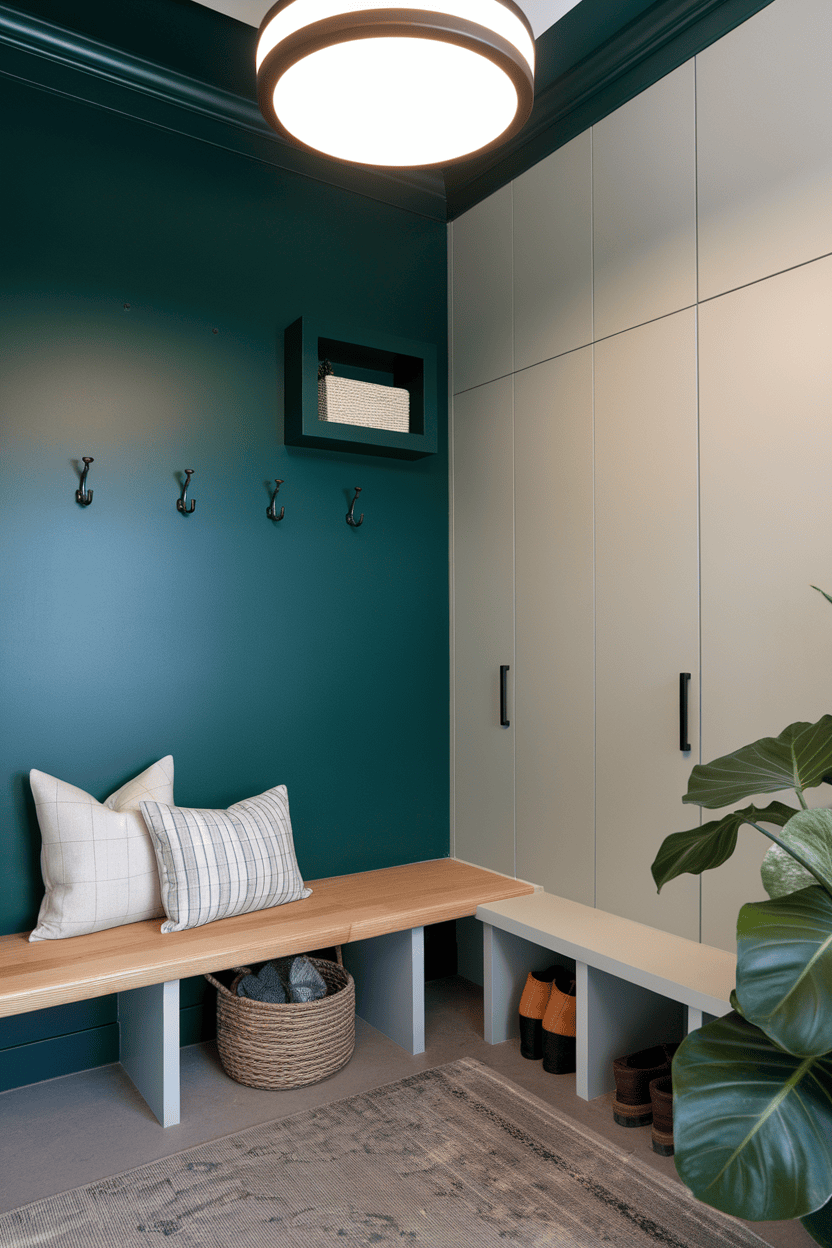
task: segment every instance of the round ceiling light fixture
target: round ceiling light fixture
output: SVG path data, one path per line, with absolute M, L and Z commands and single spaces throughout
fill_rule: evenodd
M 534 35 L 522 10 L 511 0 L 424 0 L 392 6 L 389 0 L 278 0 L 265 16 L 259 30 L 256 61 L 259 106 L 268 124 L 298 144 L 338 159 L 361 164 L 394 167 L 443 165 L 490 149 L 508 140 L 521 128 L 531 112 L 534 95 Z

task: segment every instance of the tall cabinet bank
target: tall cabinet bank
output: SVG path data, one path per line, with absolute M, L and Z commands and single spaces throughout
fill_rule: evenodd
M 699 823 L 699 809 L 681 804 L 691 766 L 832 710 L 832 608 L 810 586 L 832 586 L 832 119 L 826 103 L 832 11 L 826 0 L 774 0 L 767 8 L 455 221 L 451 226 L 453 403 L 454 851 L 458 857 L 542 884 L 547 890 L 708 944 L 734 948 L 736 913 L 742 902 L 762 897 L 758 866 L 769 842 L 745 828 L 733 859 L 717 871 L 673 881 L 657 895 L 649 867 L 664 836 Z M 506 703 L 501 726 L 500 669 L 506 667 Z M 687 722 L 679 716 L 682 688 L 687 692 Z M 809 800 L 830 805 L 828 789 Z

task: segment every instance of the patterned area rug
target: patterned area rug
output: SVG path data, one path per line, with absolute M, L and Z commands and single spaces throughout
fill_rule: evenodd
M 167 1243 L 185 1248 L 330 1248 L 336 1245 L 408 1245 L 435 1248 L 536 1248 L 540 1246 L 636 1248 L 760 1248 L 762 1241 L 743 1226 L 694 1201 L 681 1186 L 650 1170 L 473 1059 L 464 1059 L 342 1101 L 259 1126 L 0 1216 L 0 1243 L 20 1248 L 142 1248 Z

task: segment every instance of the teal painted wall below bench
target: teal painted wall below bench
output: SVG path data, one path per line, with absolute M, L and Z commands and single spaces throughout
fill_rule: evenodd
M 307 879 L 448 855 L 448 568 L 445 228 L 442 224 L 39 89 L 0 79 L 3 149 L 0 417 L 2 424 L 2 736 L 0 933 L 33 927 L 41 897 L 39 834 L 26 776 L 33 766 L 103 798 L 156 759 L 173 753 L 177 805 L 222 806 L 286 782 L 299 862 Z M 282 438 L 283 330 L 300 315 L 431 342 L 439 348 L 440 453 L 417 462 L 286 447 Z M 111 998 L 5 1020 L 0 1030 L 0 1081 L 9 1086 L 113 1059 L 115 1016 Z M 93 505 L 81 509 L 74 500 L 81 455 L 92 455 Z M 184 468 L 193 468 L 194 514 L 184 518 L 174 509 Z M 276 477 L 286 518 L 276 525 L 264 515 Z M 187 989 L 188 1035 L 199 1034 L 199 990 Z M 344 519 L 357 484 L 365 523 L 355 530 Z

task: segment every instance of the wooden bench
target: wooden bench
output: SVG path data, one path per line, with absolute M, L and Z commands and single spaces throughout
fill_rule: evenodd
M 575 960 L 577 997 L 576 1092 L 586 1100 L 613 1090 L 612 1060 L 664 1040 L 679 1039 L 711 1017 L 727 1013 L 736 970 L 735 955 L 550 894 L 540 892 L 478 906 L 477 916 L 484 924 L 484 978 L 485 1040 L 498 1044 L 518 1034 L 518 1005 L 528 970 L 545 968 L 553 953 Z
M 117 993 L 121 1063 L 163 1126 L 179 1123 L 179 980 L 186 977 L 341 944 L 345 963 L 356 981 L 357 1014 L 414 1054 L 424 1051 L 424 926 L 474 914 L 479 904 L 534 891 L 532 885 L 452 859 L 442 859 L 310 882 L 311 897 L 267 910 L 220 920 L 198 928 L 161 935 L 159 918 L 68 939 L 29 943 L 27 933 L 0 937 L 0 1017 Z

